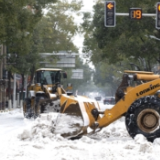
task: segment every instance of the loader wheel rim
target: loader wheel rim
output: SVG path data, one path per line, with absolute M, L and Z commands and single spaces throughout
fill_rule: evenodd
M 160 117 L 158 112 L 152 109 L 145 109 L 143 110 L 138 114 L 137 121 L 138 126 L 143 132 L 150 133 L 156 129 L 159 125 L 159 119 Z

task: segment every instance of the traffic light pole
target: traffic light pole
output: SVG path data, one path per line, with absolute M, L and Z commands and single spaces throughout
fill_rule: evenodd
M 142 9 L 140 8 L 129 8 L 129 13 L 116 13 L 116 2 L 114 1 L 106 1 L 105 4 L 105 9 L 104 7 L 105 12 L 104 19 L 104 23 L 105 27 L 115 27 L 116 25 L 116 16 L 127 16 L 131 19 L 138 20 L 142 19 L 142 17 L 155 17 L 156 23 L 155 22 L 155 27 L 158 29 L 160 29 L 160 2 L 157 2 L 156 5 L 156 13 L 142 13 Z
M 149 17 L 155 17 L 157 15 L 153 13 L 142 13 L 142 16 Z M 117 17 L 118 16 L 129 16 L 129 13 L 115 13 Z

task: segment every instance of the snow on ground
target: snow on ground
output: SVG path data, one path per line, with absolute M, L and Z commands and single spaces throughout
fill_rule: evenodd
M 0 150 L 1 160 L 59 160 L 123 160 L 160 160 L 160 154 L 159 150 L 160 146 L 160 139 L 157 138 L 153 143 L 148 142 L 142 135 L 137 135 L 134 140 L 129 136 L 126 130 L 125 126 L 124 117 L 118 120 L 94 135 L 90 137 L 84 136 L 80 139 L 75 141 L 65 139 L 58 134 L 52 134 L 52 128 L 53 122 L 51 124 L 51 119 L 54 120 L 55 117 L 45 116 L 36 120 L 30 120 L 23 118 L 23 114 L 21 109 L 15 109 L 12 111 L 4 113 L 0 113 L 0 143 L 1 141 Z

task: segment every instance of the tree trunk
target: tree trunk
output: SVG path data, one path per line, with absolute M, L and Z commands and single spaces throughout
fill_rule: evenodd
M 35 67 L 34 64 L 31 70 L 31 84 L 32 84 L 34 76 L 35 71 Z
M 24 107 L 23 106 L 23 97 L 24 83 L 24 74 L 21 74 L 22 80 L 22 85 L 20 95 L 20 108 Z
M 31 80 L 28 86 L 27 87 L 27 91 L 26 92 L 27 96 L 26 96 L 28 99 L 28 87 L 30 87 L 30 86 L 33 82 L 34 75 L 35 71 L 35 66 L 33 65 L 30 71 L 31 72 L 30 77 L 31 75 Z
M 23 96 L 24 84 L 24 74 L 21 74 L 22 80 L 22 84 L 21 91 L 20 100 L 23 100 Z
M 13 94 L 12 96 L 11 82 L 11 71 L 8 71 L 8 87 L 7 91 L 8 97 L 8 108 L 11 109 L 12 107 L 12 102 L 13 98 L 12 100 Z

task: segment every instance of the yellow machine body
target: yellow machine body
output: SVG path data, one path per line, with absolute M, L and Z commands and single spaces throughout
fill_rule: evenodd
M 40 68 L 36 70 L 34 78 L 34 82 L 30 85 L 28 86 L 27 91 L 27 97 L 24 102 L 23 106 L 24 116 L 27 118 L 33 117 L 33 116 L 37 117 L 39 114 L 56 110 L 60 110 L 59 101 L 61 95 L 63 94 L 67 94 L 60 83 L 62 74 L 65 79 L 64 74 L 61 69 L 53 68 Z
M 79 112 L 79 116 L 81 116 L 83 120 L 83 131 L 79 133 L 81 133 L 81 135 L 91 133 L 98 131 L 104 127 L 108 126 L 110 124 L 124 115 L 129 109 L 132 104 L 137 100 L 143 97 L 155 95 L 160 89 L 160 79 L 159 75 L 155 75 L 153 72 L 137 71 L 125 71 L 125 75 L 132 77 L 132 81 L 132 82 L 137 81 L 141 84 L 135 84 L 134 82 L 132 86 L 128 84 L 125 86 L 124 93 L 123 97 L 119 99 L 117 103 L 111 109 L 101 110 L 101 106 L 99 104 L 89 100 L 88 98 L 84 99 L 72 97 L 68 97 L 67 95 L 62 95 L 61 100 L 61 112 L 69 114 Z M 157 117 L 157 113 L 158 112 L 153 109 L 147 109 L 144 115 L 143 123 L 145 123 L 147 128 L 150 125 L 153 129 L 152 124 L 153 123 L 154 123 L 160 127 L 159 122 L 160 118 L 159 113 Z M 146 134 L 150 134 L 152 129 L 148 129 Z M 128 78 L 128 80 L 131 79 L 131 78 Z M 149 121 L 153 121 L 154 122 L 149 122 Z M 157 121 L 154 119 L 158 119 Z M 142 128 L 143 131 L 143 129 L 141 126 L 140 129 Z M 72 106 L 70 105 L 73 104 Z M 89 132 L 88 130 L 89 127 Z

